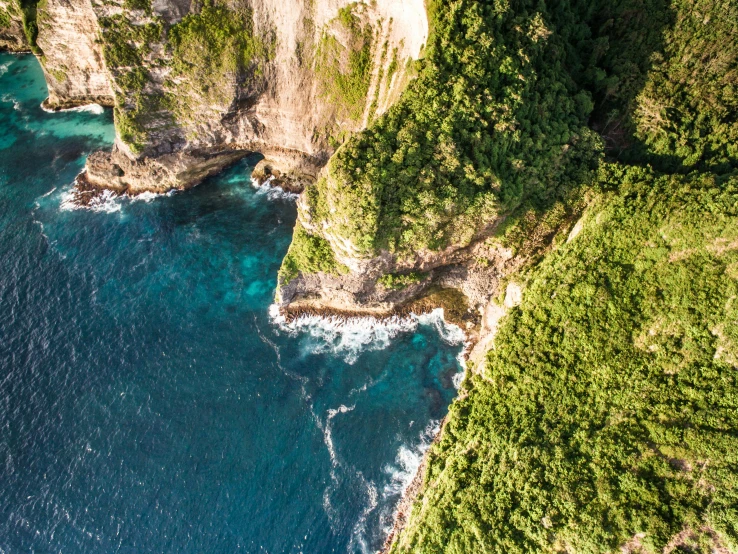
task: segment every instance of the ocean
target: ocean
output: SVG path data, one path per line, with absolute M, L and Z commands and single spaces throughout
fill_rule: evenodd
M 107 200 L 87 210 L 69 203 L 69 191 L 89 152 L 113 145 L 112 111 L 93 108 L 49 114 L 39 108 L 47 93 L 41 69 L 34 56 L 0 54 L 0 531 L 0 553 L 206 553 L 245 552 L 288 553 L 373 552 L 383 544 L 395 507 L 456 392 L 463 337 L 458 329 L 444 326 L 437 312 L 414 323 L 377 325 L 306 320 L 288 329 L 269 317 L 280 262 L 288 247 L 296 215 L 294 199 L 273 189 L 253 187 L 249 174 L 258 157 L 248 158 L 189 191 L 169 195 Z

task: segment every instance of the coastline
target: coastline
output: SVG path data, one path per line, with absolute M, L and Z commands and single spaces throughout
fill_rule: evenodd
M 95 208 L 104 203 L 119 197 L 127 197 L 131 198 L 153 196 L 165 196 L 194 187 L 196 183 L 188 186 L 170 188 L 165 190 L 157 191 L 138 189 L 110 184 L 103 186 L 90 179 L 87 168 L 84 168 L 76 177 L 69 195 L 69 204 L 76 208 Z M 283 186 L 283 182 L 272 179 L 268 179 L 261 183 L 254 181 L 256 187 L 266 187 L 276 190 L 280 190 L 285 194 L 297 196 L 293 188 L 287 183 Z M 47 112 L 54 112 L 72 110 L 77 110 L 80 108 L 66 108 L 62 110 L 50 110 L 41 106 Z M 88 104 L 87 106 L 95 106 L 95 104 Z
M 478 345 L 489 345 L 496 333 L 497 323 L 506 310 L 501 310 L 491 301 L 483 317 L 471 318 L 469 312 L 457 310 L 440 300 L 438 295 L 432 294 L 419 299 L 412 300 L 391 310 L 383 311 L 359 311 L 341 310 L 312 305 L 309 301 L 298 302 L 282 307 L 275 306 L 275 311 L 272 315 L 281 323 L 289 325 L 302 318 L 318 318 L 341 324 L 349 324 L 353 321 L 362 320 L 373 320 L 376 324 L 389 323 L 411 323 L 420 316 L 428 315 L 439 308 L 443 310 L 443 320 L 445 324 L 457 327 L 464 336 L 464 347 L 459 357 L 466 377 L 466 370 L 474 370 L 478 362 Z M 415 501 L 423 486 L 430 453 L 436 444 L 440 441 L 448 419 L 448 414 L 442 420 L 429 447 L 425 452 L 414 476 L 402 494 L 394 512 L 392 528 L 386 537 L 382 547 L 376 554 L 388 554 L 395 540 L 401 533 L 408 521 Z M 493 325 L 490 324 L 488 312 L 493 314 Z M 460 387 L 455 399 L 464 393 Z M 467 362 L 471 362 L 470 367 L 466 366 Z

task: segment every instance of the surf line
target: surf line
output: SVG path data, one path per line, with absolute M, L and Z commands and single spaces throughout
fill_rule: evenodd
M 453 382 L 456 389 L 460 390 L 467 373 L 467 360 L 472 349 L 479 339 L 477 329 L 468 334 L 458 325 L 445 319 L 442 307 L 430 308 L 420 304 L 417 314 L 411 308 L 384 315 L 364 314 L 356 312 L 341 312 L 310 307 L 286 308 L 273 304 L 269 310 L 270 317 L 280 330 L 292 334 L 306 333 L 325 339 L 326 348 L 330 348 L 333 354 L 344 354 L 345 362 L 354 363 L 362 351 L 385 348 L 399 334 L 415 331 L 420 324 L 435 327 L 442 341 L 448 344 L 464 344 L 457 358 L 462 371 L 454 375 Z M 426 429 L 425 434 L 426 439 L 417 453 L 418 460 L 404 468 L 406 472 L 399 487 L 400 498 L 391 518 L 392 526 L 384 528 L 386 538 L 381 552 L 388 552 L 393 540 L 405 525 L 423 482 L 430 450 L 441 438 L 447 420 L 445 416 L 440 423 L 436 421 L 431 429 Z

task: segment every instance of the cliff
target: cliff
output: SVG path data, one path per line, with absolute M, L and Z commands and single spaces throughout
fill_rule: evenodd
M 0 48 L 14 52 L 30 51 L 30 47 L 24 31 L 23 21 L 24 17 L 19 5 L 13 0 L 2 0 L 0 3 Z
M 93 103 L 109 106 L 113 105 L 113 91 L 105 64 L 100 39 L 100 31 L 96 15 L 89 0 L 46 0 L 37 10 L 38 35 L 35 43 L 42 53 L 42 62 L 50 95 L 44 104 L 49 108 L 64 108 Z
M 305 312 L 393 314 L 440 304 L 473 333 L 481 321 L 484 338 L 473 351 L 473 367 L 438 444 L 431 449 L 417 501 L 406 500 L 406 522 L 387 547 L 395 552 L 736 551 L 736 335 L 736 172 L 738 168 L 738 44 L 734 39 L 738 11 L 735 2 L 715 0 L 571 0 L 566 2 L 426 0 L 357 2 L 326 1 L 178 2 L 165 0 L 0 2 L 1 39 L 7 48 L 32 48 L 42 60 L 50 86 L 49 105 L 62 106 L 94 100 L 114 105 L 117 136 L 114 150 L 91 155 L 81 183 L 131 194 L 192 186 L 250 151 L 266 155 L 254 176 L 276 178 L 301 193 L 292 243 L 280 269 L 276 300 L 289 317 Z
M 67 24 L 52 28 L 42 23 L 56 9 L 52 1 L 41 11 L 38 44 L 44 50 L 60 52 L 54 45 L 79 41 L 78 66 L 73 66 L 59 53 L 45 61 L 50 84 L 50 104 L 60 104 L 84 97 L 114 98 L 117 136 L 113 152 L 95 154 L 88 165 L 87 180 L 97 185 L 135 193 L 146 190 L 160 191 L 191 186 L 247 152 L 259 151 L 277 168 L 303 182 L 311 182 L 346 133 L 361 129 L 390 106 L 406 84 L 408 62 L 418 57 L 427 37 L 427 25 L 422 0 L 362 3 L 336 2 L 285 2 L 268 0 L 225 4 L 168 2 L 81 2 L 75 15 L 68 10 Z M 55 79 L 63 70 L 69 79 Z

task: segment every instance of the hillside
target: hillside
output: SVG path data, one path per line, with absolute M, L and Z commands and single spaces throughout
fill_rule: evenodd
M 265 154 L 260 176 L 279 174 L 304 185 L 291 244 L 279 273 L 276 303 L 285 312 L 389 315 L 441 304 L 490 352 L 469 374 L 428 459 L 423 485 L 407 522 L 388 547 L 394 552 L 738 552 L 738 39 L 738 3 L 734 0 L 425 0 L 347 2 L 247 0 L 192 3 L 138 0 L 0 0 L 0 48 L 33 49 L 43 64 L 50 91 L 47 107 L 61 107 L 95 101 L 114 106 L 117 138 L 114 150 L 89 157 L 87 178 L 95 185 L 131 194 L 191 186 L 253 150 Z M 522 303 L 501 306 L 509 282 L 522 288 Z M 508 314 L 488 325 L 487 313 Z
M 442 439 L 431 453 L 424 487 L 411 518 L 393 552 L 611 552 L 623 547 L 632 552 L 735 552 L 738 547 L 738 339 L 738 178 L 709 175 L 662 176 L 645 169 L 604 168 L 601 195 L 586 211 L 579 234 L 553 251 L 529 276 L 522 304 L 507 316 L 483 368 L 466 381 L 464 397 L 453 404 Z

